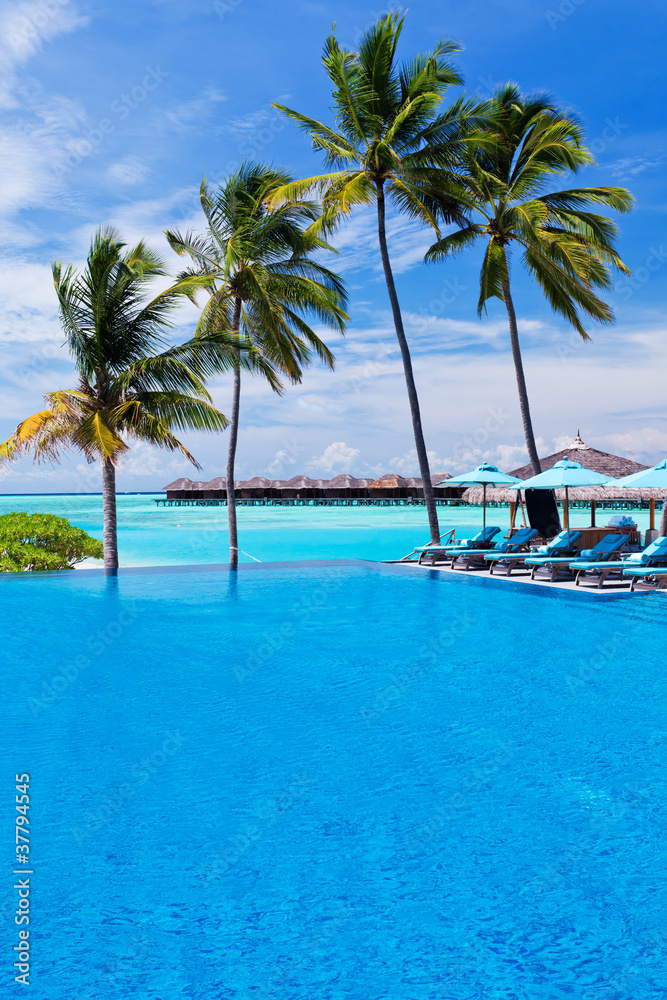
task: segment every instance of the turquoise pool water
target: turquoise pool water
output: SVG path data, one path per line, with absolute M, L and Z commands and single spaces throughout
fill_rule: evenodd
M 239 542 L 242 561 L 251 562 L 253 558 L 263 562 L 302 559 L 360 558 L 373 560 L 398 559 L 430 539 L 424 507 L 347 508 L 325 507 L 239 507 Z M 226 561 L 228 557 L 227 511 L 225 507 L 158 508 L 151 497 L 143 495 L 118 495 L 118 533 L 121 564 L 126 566 L 211 564 Z M 72 495 L 68 496 L 0 497 L 0 514 L 12 510 L 43 511 L 66 517 L 98 538 L 102 537 L 102 496 Z M 456 526 L 457 531 L 481 527 L 482 515 L 481 508 L 438 507 L 441 530 Z M 487 523 L 497 525 L 504 530 L 509 526 L 509 509 L 500 508 L 487 511 Z M 576 510 L 572 515 L 572 526 L 589 524 L 589 512 Z M 643 530 L 648 526 L 648 512 L 637 512 L 636 517 Z M 612 512 L 598 511 L 598 524 L 604 524 Z
M 6 744 L 5 793 L 12 802 L 14 771 L 31 774 L 33 986 L 5 992 L 55 1000 L 213 1000 L 227 997 L 290 1000 L 655 1000 L 667 991 L 666 676 L 662 666 L 667 604 L 661 594 L 611 599 L 357 563 L 206 571 L 130 571 L 110 579 L 86 572 L 0 579 L 4 623 L 2 733 Z M 14 842 L 10 809 L 3 809 L 2 833 L 10 865 Z M 6 917 L 1 928 L 5 956 L 11 955 L 17 930 Z M 13 912 L 15 894 L 7 871 L 5 913 Z

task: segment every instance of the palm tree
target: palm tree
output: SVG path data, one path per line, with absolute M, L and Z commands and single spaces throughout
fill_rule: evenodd
M 115 571 L 118 566 L 115 478 L 118 460 L 129 451 L 127 437 L 181 453 L 199 468 L 197 461 L 173 433 L 173 428 L 219 431 L 227 427 L 227 418 L 212 406 L 202 378 L 238 363 L 232 352 L 238 353 L 244 345 L 226 337 L 226 352 L 220 344 L 188 344 L 154 353 L 165 346 L 164 331 L 169 326 L 168 317 L 185 295 L 192 296 L 198 284 L 197 279 L 184 279 L 146 303 L 143 295 L 150 280 L 166 274 L 163 262 L 143 241 L 128 252 L 115 229 L 100 229 L 94 236 L 83 273 L 54 262 L 53 275 L 62 323 L 78 374 L 78 387 L 45 394 L 47 407 L 20 423 L 12 436 L 0 446 L 0 461 L 10 461 L 32 451 L 36 461 L 56 460 L 63 449 L 72 447 L 81 451 L 89 462 L 102 462 L 105 569 Z
M 523 96 L 514 84 L 507 84 L 494 94 L 485 132 L 470 132 L 461 163 L 462 183 L 468 194 L 459 193 L 469 218 L 460 228 L 436 242 L 428 251 L 426 260 L 439 260 L 484 240 L 486 248 L 481 269 L 478 314 L 482 313 L 489 298 L 496 297 L 504 301 L 509 321 L 510 336 L 526 444 L 534 473 L 541 471 L 533 432 L 514 307 L 510 286 L 510 250 L 514 246 L 522 250 L 522 262 L 541 288 L 553 310 L 563 316 L 586 341 L 590 339 L 582 324 L 581 312 L 601 323 L 614 322 L 613 311 L 593 290 L 611 288 L 610 268 L 629 273 L 616 251 L 617 227 L 609 218 L 591 212 L 592 206 L 603 204 L 625 213 L 634 205 L 631 193 L 622 187 L 574 188 L 551 193 L 541 193 L 554 177 L 573 172 L 595 161 L 584 145 L 581 126 L 571 113 L 558 110 L 552 101 L 543 95 Z
M 401 352 L 411 416 L 432 541 L 439 542 L 438 520 L 411 358 L 389 256 L 386 233 L 386 200 L 409 216 L 433 227 L 439 237 L 439 221 L 461 220 L 453 171 L 462 124 L 483 112 L 484 105 L 459 100 L 439 115 L 438 109 L 448 89 L 463 82 L 447 57 L 461 48 L 450 40 L 439 41 L 433 51 L 400 65 L 396 59 L 396 50 L 405 18 L 393 13 L 384 16 L 363 36 L 357 53 L 341 49 L 333 34 L 325 41 L 323 65 L 332 83 L 337 129 L 278 104 L 279 108 L 311 136 L 313 148 L 323 154 L 327 167 L 339 169 L 290 185 L 278 194 L 289 198 L 312 189 L 320 193 L 325 210 L 322 225 L 330 225 L 357 205 L 376 204 L 380 252 L 396 333 Z
M 254 347 L 263 364 L 262 373 L 277 392 L 282 390 L 280 375 L 285 375 L 294 383 L 301 381 L 303 368 L 310 363 L 313 351 L 329 368 L 335 366 L 332 353 L 305 320 L 309 313 L 328 327 L 344 333 L 346 293 L 341 279 L 316 261 L 312 255 L 331 248 L 312 228 L 320 213 L 315 203 L 299 199 L 272 206 L 267 202 L 272 191 L 291 182 L 289 174 L 261 164 L 246 163 L 215 190 L 202 181 L 200 200 L 207 224 L 206 234 L 166 232 L 167 240 L 177 253 L 190 256 L 195 266 L 181 275 L 182 280 L 203 279 L 211 296 L 203 310 L 196 335 L 204 340 L 224 330 L 241 336 Z M 238 544 L 234 477 L 240 409 L 241 366 L 235 365 L 226 477 L 231 565 L 238 563 Z

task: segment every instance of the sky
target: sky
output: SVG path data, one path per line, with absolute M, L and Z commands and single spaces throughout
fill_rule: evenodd
M 20 420 L 42 407 L 42 392 L 74 385 L 74 369 L 63 343 L 51 275 L 53 259 L 81 267 L 95 227 L 113 223 L 129 244 L 145 238 L 164 255 L 175 275 L 182 263 L 166 246 L 165 228 L 203 228 L 197 193 L 202 176 L 218 184 L 246 158 L 274 164 L 302 177 L 322 169 L 306 137 L 271 107 L 274 100 L 332 123 L 330 90 L 321 63 L 321 47 L 334 21 L 339 42 L 351 49 L 386 8 L 347 0 L 277 4 L 268 0 L 97 0 L 0 0 L 0 440 L 5 440 Z M 511 276 L 539 453 L 547 455 L 570 442 L 578 430 L 589 445 L 653 464 L 667 453 L 667 321 L 664 310 L 667 272 L 667 125 L 664 114 L 667 12 L 661 0 L 629 6 L 622 0 L 412 0 L 398 54 L 407 59 L 448 35 L 464 46 L 456 60 L 468 92 L 487 97 L 499 84 L 512 79 L 525 91 L 546 91 L 580 116 L 597 163 L 583 170 L 577 183 L 627 185 L 637 199 L 634 213 L 620 217 L 620 250 L 634 277 L 619 277 L 609 299 L 617 315 L 614 327 L 590 325 L 588 344 L 554 315 L 517 260 Z M 337 357 L 334 373 L 315 364 L 280 398 L 256 377 L 244 376 L 237 475 L 287 479 L 298 472 L 325 479 L 338 473 L 418 475 L 401 364 L 381 270 L 372 208 L 355 213 L 337 234 L 331 264 L 347 281 L 350 320 L 346 336 L 323 334 Z M 389 218 L 389 243 L 421 401 L 424 431 L 434 471 L 458 473 L 488 459 L 507 471 L 526 462 L 504 305 L 494 300 L 481 320 L 475 315 L 481 251 L 477 247 L 443 264 L 425 265 L 422 256 L 433 240 L 427 230 L 395 214 Z M 224 473 L 227 436 L 183 433 L 182 438 L 201 465 L 201 472 L 173 454 L 137 444 L 118 471 L 119 491 L 153 491 L 181 475 L 204 480 Z M 0 472 L 0 493 L 99 492 L 100 471 L 74 452 L 54 466 L 34 466 L 29 459 Z M 198 318 L 194 305 L 177 315 L 171 340 L 187 340 Z M 216 406 L 229 413 L 232 386 L 226 375 L 209 387 Z

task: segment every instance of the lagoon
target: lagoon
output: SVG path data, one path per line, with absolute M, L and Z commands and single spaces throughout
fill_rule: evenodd
M 377 560 L 400 559 L 418 545 L 430 540 L 425 507 L 253 507 L 239 506 L 238 510 L 240 557 L 242 562 L 348 558 Z M 228 557 L 227 507 L 158 507 L 153 500 L 165 496 L 161 494 L 119 494 L 118 499 L 118 537 L 121 566 L 208 564 L 226 562 Z M 0 496 L 0 515 L 15 510 L 51 513 L 65 517 L 97 538 L 102 538 L 102 495 L 72 494 L 68 495 Z M 456 527 L 458 536 L 481 528 L 482 508 L 438 506 L 441 531 Z M 505 508 L 488 508 L 487 523 L 506 529 L 509 525 L 509 509 Z M 574 509 L 571 515 L 571 527 L 589 524 L 589 511 Z M 648 527 L 648 511 L 633 511 L 642 531 Z M 598 510 L 597 523 L 603 526 L 613 511 Z

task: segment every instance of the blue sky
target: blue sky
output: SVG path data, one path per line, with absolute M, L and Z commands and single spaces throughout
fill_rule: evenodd
M 95 226 L 114 222 L 131 242 L 145 236 L 168 256 L 162 230 L 202 224 L 196 196 L 202 174 L 215 183 L 247 157 L 272 162 L 303 176 L 321 169 L 305 137 L 271 108 L 274 100 L 326 119 L 331 98 L 319 56 L 334 19 L 339 40 L 351 48 L 386 7 L 351 2 L 274 4 L 264 0 L 121 0 L 91 4 L 76 0 L 0 3 L 0 313 L 0 434 L 6 439 L 19 419 L 40 408 L 42 392 L 72 383 L 72 368 L 62 344 L 50 274 L 52 258 L 80 264 Z M 627 185 L 637 198 L 637 210 L 621 219 L 621 253 L 636 277 L 619 281 L 611 299 L 618 317 L 615 328 L 591 328 L 593 343 L 583 344 L 550 310 L 517 264 L 513 278 L 535 428 L 543 455 L 568 441 L 579 427 L 589 444 L 652 463 L 667 453 L 665 280 L 667 276 L 665 78 L 665 7 L 656 0 L 631 7 L 617 0 L 473 0 L 465 4 L 416 1 L 408 9 L 401 54 L 428 49 L 445 34 L 465 46 L 457 60 L 468 90 L 487 95 L 500 82 L 513 79 L 525 90 L 546 90 L 580 114 L 598 163 L 581 174 L 581 183 Z M 238 478 L 260 474 L 286 479 L 295 474 L 417 472 L 400 364 L 380 270 L 372 211 L 357 213 L 338 235 L 335 265 L 349 284 L 351 321 L 345 340 L 330 339 L 338 360 L 335 374 L 316 366 L 280 400 L 257 380 L 245 379 Z M 508 469 L 526 461 L 503 306 L 494 303 L 483 321 L 476 318 L 479 250 L 434 267 L 421 262 L 430 234 L 402 218 L 390 219 L 391 248 L 420 390 L 427 443 L 436 471 L 461 471 L 485 457 Z M 36 469 L 27 461 L 2 474 L 1 492 L 97 491 L 100 474 L 75 455 L 53 468 Z M 180 458 L 139 446 L 119 473 L 119 490 L 151 490 L 189 471 Z M 223 472 L 226 437 L 183 435 L 208 479 Z M 197 317 L 189 307 L 179 316 L 174 338 L 186 338 Z M 229 381 L 222 378 L 211 391 L 222 410 L 229 407 Z

